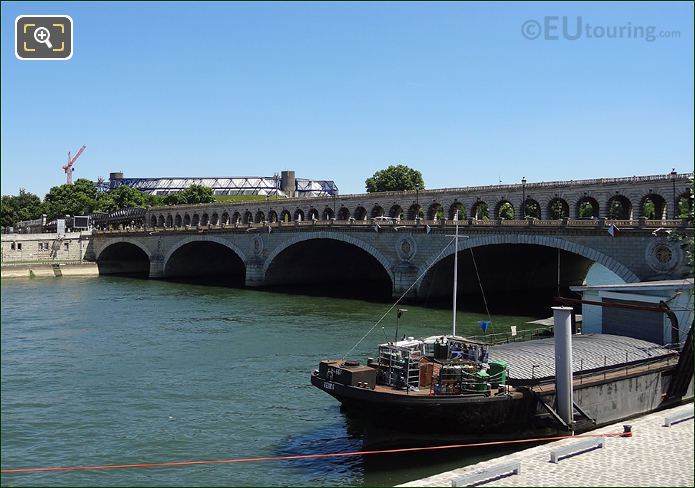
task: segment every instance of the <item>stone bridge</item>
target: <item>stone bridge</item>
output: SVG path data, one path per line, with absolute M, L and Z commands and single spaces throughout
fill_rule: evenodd
M 410 221 L 320 220 L 312 221 L 275 222 L 239 224 L 211 223 L 190 226 L 98 231 L 94 233 L 93 252 L 102 274 L 137 273 L 154 278 L 183 278 L 201 276 L 218 276 L 228 284 L 249 287 L 315 285 L 339 283 L 375 287 L 375 294 L 398 296 L 406 291 L 411 298 L 450 296 L 454 247 L 451 243 L 455 222 L 447 219 Z M 462 292 L 477 293 L 476 265 L 488 292 L 556 286 L 559 272 L 562 287 L 581 283 L 592 263 L 599 263 L 629 282 L 683 277 L 690 274 L 683 243 L 672 238 L 678 233 L 692 237 L 692 227 L 687 220 L 648 220 L 643 217 L 635 220 L 579 219 L 539 220 L 481 220 L 469 219 L 460 221 L 459 261 Z M 620 230 L 614 238 L 607 232 L 611 223 Z

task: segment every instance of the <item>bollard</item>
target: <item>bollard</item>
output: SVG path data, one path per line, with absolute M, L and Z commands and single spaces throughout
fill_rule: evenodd
M 627 425 L 623 425 L 624 431 L 621 435 L 621 437 L 632 437 L 632 434 L 631 425 L 625 424 Z

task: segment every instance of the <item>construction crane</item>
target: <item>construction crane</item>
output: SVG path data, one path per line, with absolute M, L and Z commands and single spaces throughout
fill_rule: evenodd
M 71 157 L 71 153 L 68 151 L 68 161 L 66 165 L 62 167 L 66 174 L 67 178 L 67 184 L 72 184 L 72 173 L 74 170 L 73 166 L 76 161 L 80 156 L 86 148 L 86 145 L 83 145 L 78 151 L 74 157 Z

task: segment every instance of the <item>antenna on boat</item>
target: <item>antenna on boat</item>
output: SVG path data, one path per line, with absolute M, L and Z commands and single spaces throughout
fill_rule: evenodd
M 452 326 L 452 335 L 456 337 L 456 326 L 457 304 L 457 281 L 458 259 L 458 250 L 459 228 L 459 222 L 458 218 L 459 214 L 459 210 L 457 209 L 454 217 L 455 223 L 455 236 L 454 267 L 453 292 L 453 303 Z

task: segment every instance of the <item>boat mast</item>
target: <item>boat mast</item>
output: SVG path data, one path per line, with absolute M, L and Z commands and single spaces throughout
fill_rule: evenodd
M 458 257 L 458 247 L 459 229 L 458 220 L 459 212 L 457 208 L 454 220 L 455 220 L 455 246 L 454 259 L 453 292 L 453 302 L 452 325 L 452 335 L 456 337 L 456 326 L 457 304 L 457 279 Z

